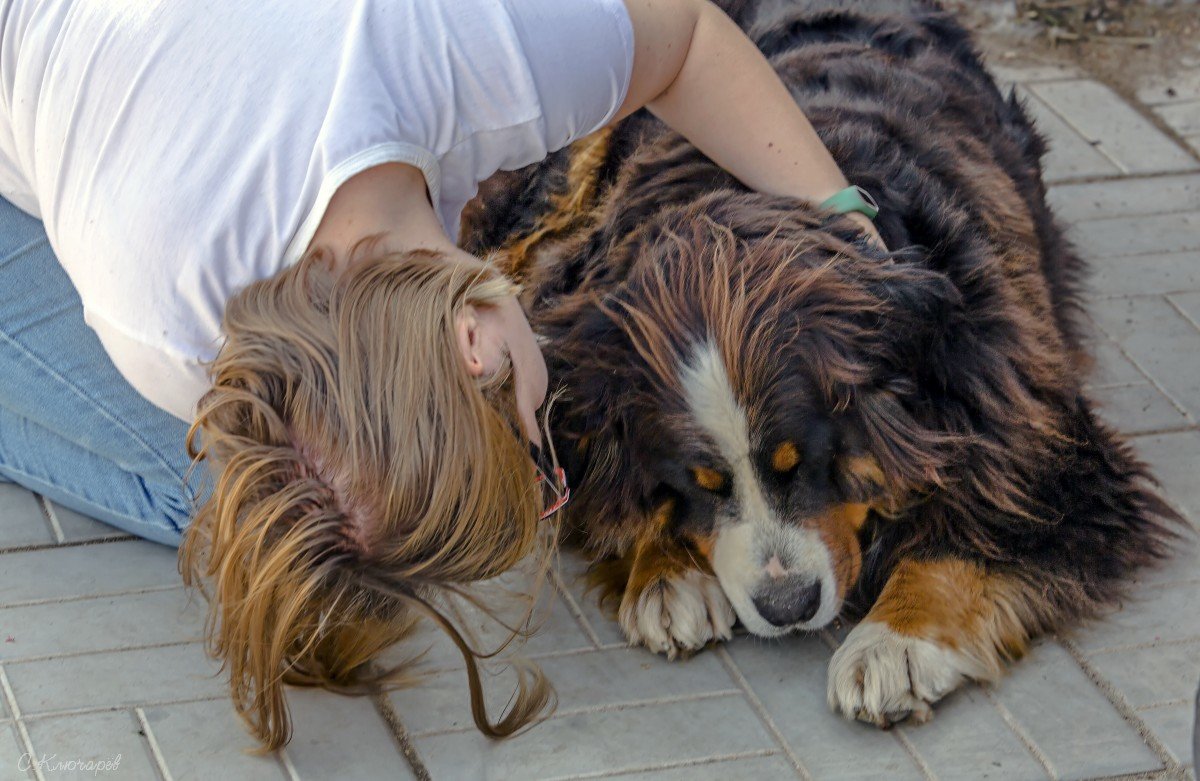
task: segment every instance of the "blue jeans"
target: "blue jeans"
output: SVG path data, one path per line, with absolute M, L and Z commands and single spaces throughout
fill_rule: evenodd
M 118 373 L 94 333 L 84 322 L 80 298 L 49 246 L 42 223 L 0 198 L 0 478 L 15 482 L 64 506 L 144 538 L 177 547 L 192 514 L 195 497 L 208 478 L 203 468 L 196 469 L 188 486 L 184 483 L 190 461 L 186 452 L 187 424 L 145 401 Z

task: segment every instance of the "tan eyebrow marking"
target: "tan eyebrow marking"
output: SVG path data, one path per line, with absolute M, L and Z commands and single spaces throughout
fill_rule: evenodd
M 706 490 L 715 492 L 721 490 L 725 487 L 726 483 L 725 477 L 715 470 L 705 467 L 694 467 L 692 470 L 695 481 L 698 486 Z
M 785 441 L 777 447 L 772 456 L 772 465 L 775 470 L 779 472 L 786 472 L 790 471 L 796 467 L 800 460 L 800 455 L 796 446 L 792 441 Z

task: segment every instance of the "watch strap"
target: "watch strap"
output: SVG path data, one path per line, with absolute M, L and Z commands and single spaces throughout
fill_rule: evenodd
M 819 205 L 820 209 L 840 214 L 855 212 L 861 213 L 873 220 L 879 212 L 879 206 L 872 196 L 864 189 L 856 185 L 852 185 L 834 194 Z

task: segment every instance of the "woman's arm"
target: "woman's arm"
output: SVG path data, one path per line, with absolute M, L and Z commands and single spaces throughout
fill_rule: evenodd
M 849 184 L 813 128 L 761 52 L 723 12 L 706 0 L 624 0 L 633 24 L 635 44 L 634 68 L 627 96 L 616 117 L 622 118 L 644 106 L 688 139 L 713 160 L 754 190 L 793 197 L 820 203 Z M 879 245 L 883 245 L 873 224 L 863 214 L 849 214 Z

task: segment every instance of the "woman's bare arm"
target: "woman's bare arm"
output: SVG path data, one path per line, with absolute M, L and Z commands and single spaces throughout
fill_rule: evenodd
M 707 0 L 624 0 L 634 26 L 635 63 L 628 95 L 617 115 L 619 119 L 645 106 L 745 184 L 761 192 L 791 196 L 819 203 L 849 184 L 810 123 L 759 50 L 725 14 Z M 850 214 L 873 239 L 882 243 L 873 224 L 863 214 Z

